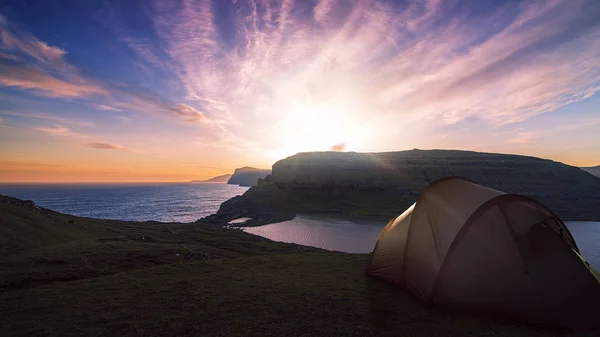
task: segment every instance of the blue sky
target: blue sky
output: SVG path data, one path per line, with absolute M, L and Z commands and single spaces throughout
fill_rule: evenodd
M 408 0 L 404 1 L 185 0 L 179 1 L 154 0 L 150 1 L 4 1 L 0 8 L 0 181 L 164 181 L 198 179 L 229 172 L 233 168 L 248 165 L 267 167 L 277 160 L 301 151 L 345 150 L 350 151 L 384 151 L 417 148 L 451 148 L 541 156 L 575 165 L 600 165 L 600 39 L 600 2 L 583 0 L 511 1 Z

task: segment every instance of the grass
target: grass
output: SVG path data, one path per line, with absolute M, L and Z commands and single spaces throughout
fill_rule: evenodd
M 563 332 L 489 316 L 468 314 L 429 308 L 403 290 L 363 275 L 370 256 L 329 252 L 313 248 L 275 242 L 239 231 L 199 224 L 138 223 L 79 218 L 37 208 L 0 196 L 0 228 L 13 234 L 2 243 L 13 241 L 18 249 L 4 250 L 0 256 L 0 324 L 3 336 L 51 335 L 56 336 L 100 336 L 104 335 L 131 336 L 256 336 L 269 335 L 320 336 L 562 336 Z M 43 239 L 48 232 L 52 240 Z

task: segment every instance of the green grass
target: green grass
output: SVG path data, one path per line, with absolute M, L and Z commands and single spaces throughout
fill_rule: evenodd
M 3 336 L 103 336 L 280 336 L 519 336 L 562 336 L 562 332 L 494 317 L 431 309 L 401 289 L 365 276 L 369 256 L 335 253 L 302 246 L 274 242 L 236 230 L 229 230 L 202 224 L 139 223 L 77 218 L 17 203 L 12 199 L 0 197 L 0 230 L 13 233 L 2 242 L 12 244 L 19 249 L 3 250 L 0 256 L 0 324 Z

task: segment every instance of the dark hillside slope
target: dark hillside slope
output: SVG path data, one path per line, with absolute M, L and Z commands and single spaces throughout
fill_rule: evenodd
M 310 336 L 564 336 L 561 330 L 549 330 L 479 313 L 471 315 L 444 309 L 434 310 L 401 289 L 366 276 L 364 272 L 370 256 L 327 252 L 320 249 L 272 241 L 240 231 L 200 223 L 190 224 L 147 222 L 129 222 L 75 217 L 50 211 L 16 199 L 0 197 L 0 228 L 3 239 L 2 244 L 17 245 L 20 250 L 0 255 L 0 325 L 4 336 Z
M 0 256 L 29 249 L 40 248 L 56 244 L 60 244 L 72 241 L 90 238 L 110 234 L 109 228 L 96 225 L 93 220 L 63 214 L 39 207 L 32 202 L 0 195 Z
M 329 152 L 301 153 L 273 164 L 272 174 L 261 184 L 250 189 L 242 196 L 231 199 L 223 204 L 216 215 L 212 215 L 204 220 L 223 223 L 239 216 L 256 218 L 248 225 L 257 225 L 289 218 L 296 213 L 339 213 L 352 216 L 374 216 L 388 219 L 403 211 L 413 203 L 424 188 L 432 181 L 447 176 L 464 176 L 480 184 L 509 193 L 523 194 L 537 199 L 548 206 L 565 220 L 600 220 L 600 179 L 578 168 L 549 160 L 524 156 L 449 150 L 412 150 L 398 152 L 376 153 L 349 153 Z

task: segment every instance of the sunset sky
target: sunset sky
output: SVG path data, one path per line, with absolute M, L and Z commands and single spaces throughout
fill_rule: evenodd
M 0 182 L 150 181 L 188 181 L 228 173 L 241 166 L 269 167 L 277 160 L 301 151 L 381 151 L 446 148 L 533 155 L 583 167 L 600 163 L 600 0 L 491 1 L 259 0 L 153 0 L 111 1 L 7 0 L 0 3 Z

